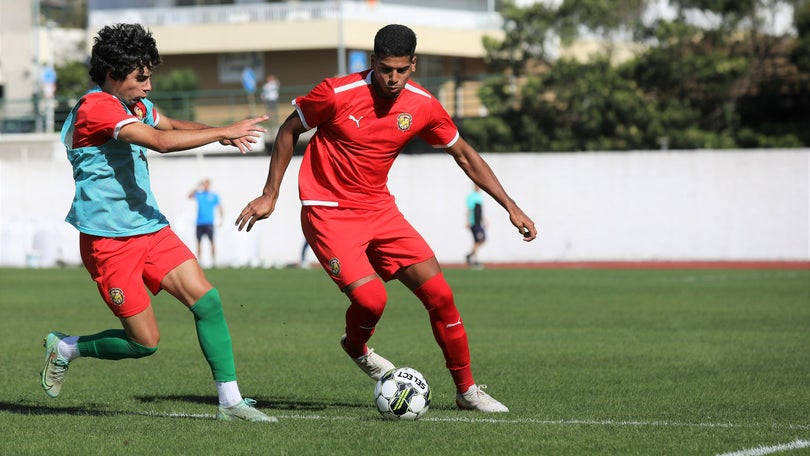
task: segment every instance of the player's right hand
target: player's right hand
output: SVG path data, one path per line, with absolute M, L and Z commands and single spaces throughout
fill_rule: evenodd
M 262 134 L 267 132 L 266 128 L 257 125 L 261 122 L 268 120 L 269 116 L 264 116 L 247 119 L 237 122 L 227 127 L 227 138 L 219 142 L 224 145 L 230 145 L 236 147 L 244 154 L 253 149 L 253 145 Z

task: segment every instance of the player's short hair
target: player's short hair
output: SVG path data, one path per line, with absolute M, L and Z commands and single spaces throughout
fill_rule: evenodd
M 108 73 L 115 80 L 125 79 L 128 74 L 139 68 L 156 68 L 161 62 L 161 58 L 157 49 L 156 43 L 151 33 L 138 24 L 126 24 L 122 23 L 103 27 L 94 38 L 94 44 L 91 52 L 89 73 L 92 80 L 98 85 L 102 85 Z
M 416 36 L 412 29 L 403 25 L 395 24 L 390 24 L 379 30 L 375 36 L 374 43 L 374 54 L 377 58 L 394 57 L 404 57 L 402 56 L 414 57 L 415 53 L 417 41 Z

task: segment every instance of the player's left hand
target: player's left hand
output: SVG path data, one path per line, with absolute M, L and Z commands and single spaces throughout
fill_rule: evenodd
M 235 223 L 235 224 L 240 232 L 244 228 L 249 232 L 257 221 L 268 218 L 269 216 L 274 210 L 276 199 L 268 195 L 263 195 L 256 198 L 246 205 L 244 209 L 242 210 Z
M 529 242 L 535 239 L 538 233 L 534 223 L 519 207 L 515 207 L 510 213 L 510 220 L 513 225 L 518 228 L 519 233 L 522 235 L 524 241 Z

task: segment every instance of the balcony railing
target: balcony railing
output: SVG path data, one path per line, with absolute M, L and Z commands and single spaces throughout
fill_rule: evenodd
M 386 22 L 395 17 L 398 22 L 421 26 L 431 26 L 453 29 L 500 30 L 502 22 L 501 16 L 494 10 L 494 2 L 483 2 L 479 0 L 424 2 L 420 4 L 398 4 L 385 2 L 336 0 L 323 2 L 300 2 L 178 7 L 166 7 L 96 10 L 89 11 L 89 29 L 97 29 L 109 24 L 124 22 L 140 23 L 149 26 L 175 26 L 209 24 L 285 21 L 303 21 L 324 19 Z

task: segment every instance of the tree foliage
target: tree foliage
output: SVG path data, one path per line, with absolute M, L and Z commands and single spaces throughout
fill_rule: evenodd
M 55 68 L 57 76 L 57 84 L 55 94 L 57 98 L 65 98 L 73 101 L 71 105 L 93 86 L 88 73 L 88 67 L 83 62 L 73 62 L 68 62 Z
M 149 97 L 161 111 L 170 117 L 194 120 L 195 116 L 192 101 L 190 97 L 199 87 L 198 79 L 193 69 L 187 68 L 173 70 L 167 73 L 156 72 L 153 78 L 153 95 Z
M 795 46 L 791 52 L 790 57 L 791 62 L 803 73 L 810 73 L 810 2 L 798 6 L 794 15 L 794 23 L 798 36 Z
M 784 0 L 671 0 L 676 9 L 676 19 L 643 23 L 647 1 L 565 0 L 555 7 L 534 5 L 523 9 L 509 4 L 504 9 L 505 39 L 485 41 L 492 69 L 504 75 L 487 81 L 480 95 L 491 116 L 487 119 L 468 119 L 464 124 L 465 133 L 481 150 L 611 150 L 652 149 L 660 147 L 685 148 L 792 147 L 810 144 L 810 137 L 801 126 L 810 120 L 810 93 L 807 73 L 810 68 L 810 7 L 806 1 L 795 1 L 795 26 L 799 37 L 776 36 L 764 29 L 768 12 Z M 602 54 L 585 59 L 554 58 L 550 43 L 570 43 L 584 34 L 600 37 L 606 44 Z M 614 37 L 632 36 L 645 47 L 635 57 L 620 64 L 613 63 Z M 697 12 L 703 23 L 687 21 Z
M 153 87 L 154 95 L 149 97 L 167 116 L 188 119 L 194 119 L 193 107 L 189 97 L 199 86 L 195 72 L 191 69 L 177 69 L 164 74 L 157 71 L 153 77 Z M 87 65 L 81 62 L 69 62 L 55 68 L 57 75 L 57 86 L 55 95 L 59 100 L 64 101 L 64 109 L 69 110 L 93 84 L 89 77 Z

